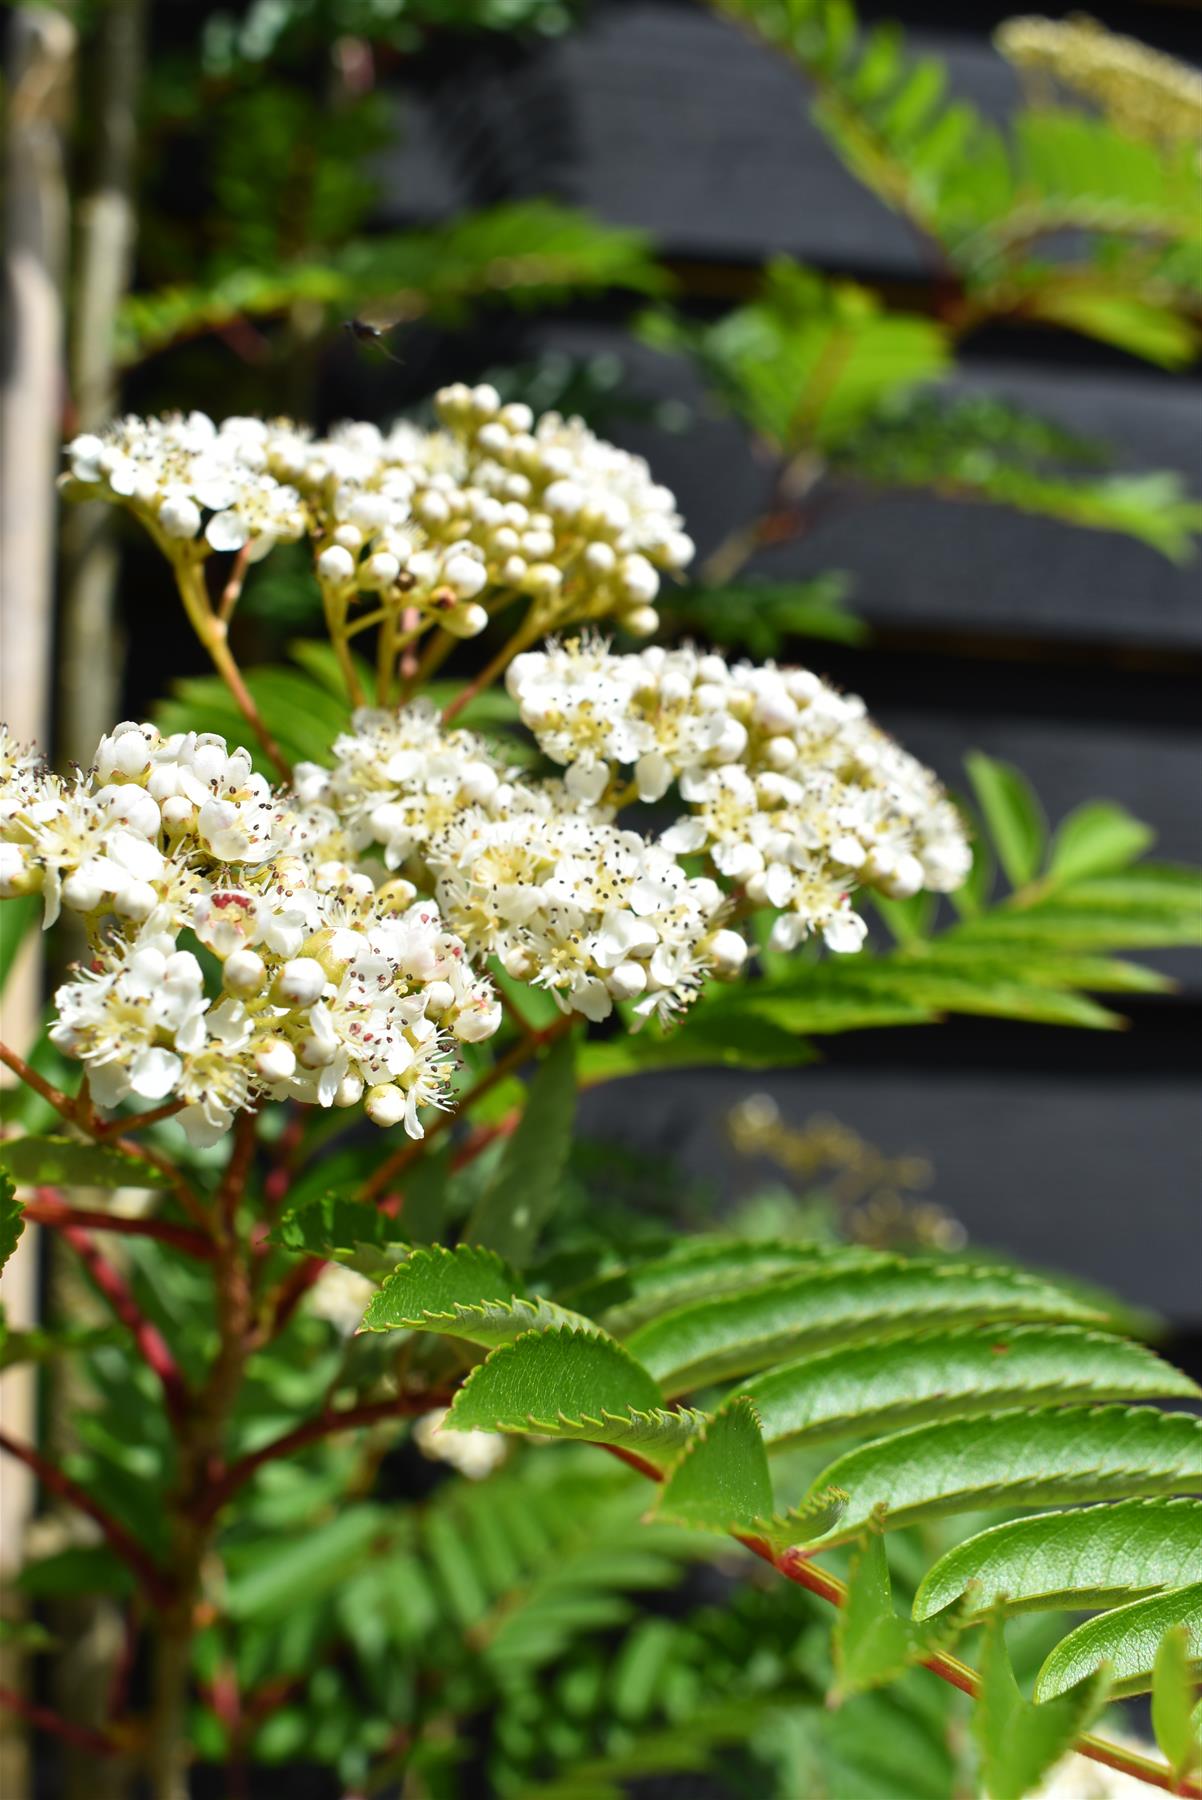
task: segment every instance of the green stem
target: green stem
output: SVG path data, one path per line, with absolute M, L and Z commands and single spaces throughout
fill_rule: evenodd
M 285 782 L 291 778 L 290 765 L 272 736 L 261 716 L 229 646 L 227 621 L 215 613 L 210 603 L 201 564 L 177 551 L 171 557 L 179 591 L 188 619 L 264 753 Z
M 442 721 L 445 726 L 461 713 L 477 695 L 492 684 L 514 658 L 542 635 L 542 628 L 529 613 L 522 625 L 490 661 L 448 704 L 442 713 Z

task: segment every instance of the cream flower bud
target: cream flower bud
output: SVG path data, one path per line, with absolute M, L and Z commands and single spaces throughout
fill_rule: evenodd
M 164 499 L 158 513 L 158 523 L 165 535 L 172 539 L 187 540 L 195 538 L 201 527 L 201 511 L 194 501 L 186 495 L 170 495 Z
M 629 1000 L 635 998 L 645 990 L 647 983 L 647 971 L 644 965 L 634 960 L 626 960 L 619 963 L 608 975 L 607 985 L 614 998 L 621 1000 Z
M 255 1067 L 264 1081 L 275 1082 L 287 1080 L 294 1074 L 296 1067 L 296 1056 L 291 1046 L 281 1038 L 268 1038 L 258 1046 L 255 1056 Z
M 333 535 L 335 544 L 353 553 L 358 552 L 362 547 L 364 539 L 363 533 L 357 525 L 348 522 L 338 526 Z
M 462 639 L 470 638 L 480 634 L 486 627 L 489 621 L 486 609 L 477 603 L 470 603 L 456 608 L 441 617 L 440 624 L 452 635 Z
M 248 998 L 261 992 L 266 980 L 266 965 L 257 952 L 248 948 L 234 950 L 223 965 L 223 984 L 230 992 L 241 997 Z
M 656 598 L 660 585 L 659 575 L 651 563 L 643 556 L 635 554 L 623 558 L 618 570 L 621 587 L 627 598 L 636 603 L 649 603 Z
M 301 956 L 288 961 L 280 968 L 273 985 L 273 996 L 282 1004 L 304 1007 L 311 1005 L 321 997 L 325 987 L 327 976 L 320 963 L 313 958 Z
M 530 951 L 519 945 L 501 952 L 500 960 L 505 972 L 514 979 L 527 980 L 536 972 L 537 964 Z
M 739 933 L 728 928 L 723 928 L 714 933 L 708 944 L 710 956 L 717 972 L 723 975 L 733 975 L 742 968 L 748 953 L 748 946 Z
M 501 423 L 505 425 L 510 432 L 517 433 L 529 432 L 534 422 L 533 410 L 527 404 L 520 402 L 511 402 L 502 407 L 499 416 Z
M 350 551 L 339 544 L 335 544 L 324 550 L 317 560 L 317 572 L 320 580 L 325 583 L 340 586 L 349 583 L 355 576 L 355 563 Z
M 138 880 L 130 880 L 114 895 L 114 909 L 122 917 L 136 923 L 141 923 L 148 919 L 159 903 L 159 896 L 149 882 Z
M 365 1110 L 369 1118 L 378 1126 L 385 1129 L 394 1127 L 404 1119 L 407 1101 L 404 1092 L 396 1086 L 380 1084 L 368 1089 L 365 1101 Z
M 400 563 L 397 557 L 389 552 L 379 551 L 369 557 L 360 572 L 360 585 L 373 590 L 380 590 L 391 586 L 398 578 L 400 571 Z
M 617 564 L 617 556 L 612 546 L 605 542 L 598 540 L 588 544 L 583 553 L 583 560 L 590 573 L 599 578 L 605 577 L 612 574 Z
M 521 584 L 526 592 L 536 597 L 548 596 L 556 592 L 562 584 L 562 572 L 552 564 L 545 562 L 536 562 L 528 567 Z
M 483 563 L 475 557 L 462 552 L 448 557 L 442 571 L 443 579 L 461 599 L 473 599 L 487 585 L 487 572 Z
M 364 1092 L 364 1081 L 356 1074 L 347 1074 L 340 1082 L 335 1092 L 333 1104 L 340 1108 L 347 1108 L 357 1105 Z
M 779 771 L 786 770 L 796 762 L 798 757 L 798 747 L 794 740 L 787 737 L 779 736 L 769 739 L 764 746 L 764 755 L 770 766 Z
M 498 1030 L 502 1019 L 501 1002 L 480 1000 L 464 1008 L 456 1017 L 453 1023 L 453 1030 L 456 1037 L 465 1042 L 472 1043 L 483 1042 Z
M 620 621 L 623 628 L 633 636 L 650 636 L 658 629 L 660 622 L 659 614 L 653 606 L 645 605 L 633 609 L 623 614 Z
M 76 869 L 62 884 L 62 900 L 71 910 L 83 913 L 91 913 L 99 908 L 104 898 L 105 891 L 98 881 Z
M 496 388 L 490 384 L 482 383 L 473 388 L 470 395 L 470 402 L 472 410 L 477 416 L 482 418 L 490 416 L 498 412 L 501 406 L 500 396 Z
M 160 809 L 164 828 L 170 833 L 174 834 L 189 828 L 193 823 L 197 810 L 193 802 L 182 796 L 176 796 L 164 800 Z

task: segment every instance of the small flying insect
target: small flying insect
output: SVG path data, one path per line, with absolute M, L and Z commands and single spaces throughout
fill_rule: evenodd
M 387 359 L 403 366 L 403 360 L 392 351 L 387 342 L 387 336 L 400 321 L 396 318 L 389 318 L 383 309 L 377 313 L 365 313 L 343 322 L 344 329 L 359 343 L 369 344 L 380 350 Z

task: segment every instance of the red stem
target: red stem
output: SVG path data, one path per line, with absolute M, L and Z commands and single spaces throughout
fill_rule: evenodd
M 124 1277 L 102 1254 L 86 1231 L 75 1225 L 65 1225 L 60 1228 L 65 1239 L 77 1253 L 95 1284 L 108 1302 L 115 1315 L 131 1334 L 141 1356 L 161 1382 L 168 1413 L 177 1423 L 189 1414 L 191 1397 L 181 1372 L 159 1329 L 143 1315 Z
M 107 1734 L 69 1721 L 48 1707 L 32 1703 L 13 1690 L 0 1687 L 0 1704 L 23 1718 L 35 1728 L 54 1735 L 82 1750 L 105 1756 L 119 1754 L 120 1746 Z
M 23 1217 L 53 1230 L 71 1226 L 153 1239 L 169 1245 L 185 1254 L 204 1259 L 211 1259 L 214 1253 L 212 1241 L 199 1231 L 155 1218 L 129 1217 L 94 1208 L 69 1207 L 49 1190 L 40 1189 L 38 1199 L 26 1203 Z
M 1155 1764 L 1137 1753 L 1085 1733 L 1071 1745 L 1075 1753 L 1126 1774 L 1146 1784 L 1192 1800 L 1202 1800 L 1202 1785 L 1186 1776 L 1178 1780 L 1167 1766 Z M 795 1547 L 778 1552 L 764 1539 L 733 1533 L 737 1541 L 772 1566 L 781 1575 L 837 1608 L 845 1603 L 847 1592 L 845 1583 L 810 1560 L 804 1549 Z M 921 1666 L 974 1699 L 979 1698 L 980 1680 L 977 1672 L 951 1655 L 937 1654 L 923 1660 Z M 608 1452 L 657 1483 L 663 1480 L 663 1472 L 635 1454 L 615 1445 L 606 1445 Z
M 26 1465 L 48 1491 L 91 1518 L 114 1553 L 135 1573 L 152 1602 L 157 1606 L 165 1604 L 169 1591 L 167 1579 L 131 1534 L 84 1489 L 63 1470 L 43 1457 L 37 1450 L 10 1437 L 0 1429 L 0 1449 Z
M 265 1464 L 289 1455 L 330 1435 L 368 1425 L 411 1416 L 447 1405 L 452 1395 L 444 1391 L 431 1391 L 419 1395 L 397 1396 L 381 1401 L 364 1403 L 340 1409 L 328 1409 L 295 1427 L 233 1463 L 210 1486 L 203 1499 L 203 1516 L 209 1519 Z
M 104 1141 L 123 1130 L 132 1131 L 142 1130 L 174 1116 L 188 1104 L 185 1100 L 174 1099 L 146 1112 L 124 1116 L 105 1122 L 98 1122 L 91 1133 L 98 1141 Z M 145 1158 L 147 1153 L 140 1147 L 137 1153 Z

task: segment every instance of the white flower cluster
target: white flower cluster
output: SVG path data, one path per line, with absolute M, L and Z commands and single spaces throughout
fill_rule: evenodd
M 472 971 L 462 942 L 445 928 L 436 906 L 401 879 L 377 883 L 359 864 L 335 814 L 273 790 L 252 769 L 249 754 L 210 734 L 163 737 L 152 726 L 126 723 L 101 742 L 92 771 L 68 783 L 0 739 L 0 897 L 41 891 L 49 923 L 63 905 L 85 918 L 94 958 L 56 994 L 55 1044 L 87 1064 L 91 1097 L 105 1109 L 128 1099 L 184 1102 L 179 1118 L 195 1142 L 214 1141 L 238 1113 L 266 1097 L 364 1108 L 376 1122 L 422 1136 L 421 1107 L 446 1105 L 455 1040 L 476 1042 L 496 1031 L 502 1014 L 489 985 Z M 205 979 L 204 956 L 219 968 L 219 987 Z
M 110 426 L 102 436 L 86 433 L 67 446 L 73 480 L 131 507 L 168 540 L 184 542 L 201 538 L 210 549 L 228 551 L 246 550 L 253 561 L 263 557 L 277 541 L 294 541 L 305 535 L 309 516 L 293 479 L 303 471 L 305 439 L 290 425 L 269 425 L 255 418 L 231 417 L 217 427 L 207 415 L 196 411 L 188 415 L 144 419 L 131 415 Z
M 365 708 L 354 716 L 354 732 L 335 741 L 333 769 L 304 764 L 296 773 L 302 798 L 334 812 L 357 853 L 380 844 L 390 868 L 402 868 L 436 899 L 442 915 L 476 958 L 495 955 L 509 975 L 549 989 L 563 1007 L 599 1021 L 610 1014 L 615 1000 L 633 1001 L 635 1016 L 666 1018 L 691 1000 L 705 973 L 733 974 L 747 956 L 743 938 L 722 924 L 730 904 L 720 885 L 708 876 L 689 876 L 670 849 L 613 825 L 610 811 L 579 799 L 560 782 L 516 777 L 501 764 L 484 740 L 465 730 L 443 731 L 430 704 L 421 700 L 395 714 Z
M 246 550 L 253 557 L 308 533 L 314 543 L 318 577 L 328 601 L 345 610 L 365 595 L 387 611 L 411 610 L 465 638 L 488 624 L 487 595 L 528 597 L 539 631 L 573 620 L 613 618 L 638 635 L 654 631 L 661 573 L 683 570 L 694 555 L 669 490 L 655 483 L 645 462 L 596 437 L 581 421 L 551 413 L 537 419 L 524 403 L 503 404 L 494 387 L 456 384 L 436 396 L 442 428 L 427 432 L 403 423 L 388 434 L 361 422 L 340 427 L 326 440 L 314 439 L 290 422 L 232 417 L 217 426 L 203 414 L 119 421 L 102 435 L 86 434 L 68 445 L 70 475 L 82 491 L 129 505 L 165 540 L 197 549 Z
M 582 802 L 611 805 L 624 799 L 660 800 L 674 783 L 690 810 L 659 842 L 674 857 L 706 852 L 717 870 L 754 904 L 777 910 L 773 945 L 787 950 L 816 930 L 834 951 L 857 950 L 867 929 L 849 901 L 854 886 L 870 886 L 891 897 L 954 889 L 969 871 L 970 851 L 959 815 L 931 773 L 870 722 L 858 697 L 841 694 L 809 671 L 727 662 L 689 648 L 616 655 L 599 639 L 585 637 L 521 655 L 510 666 L 506 681 L 523 719 L 548 757 L 566 768 L 565 787 Z M 623 767 L 631 772 L 626 787 L 617 776 Z

